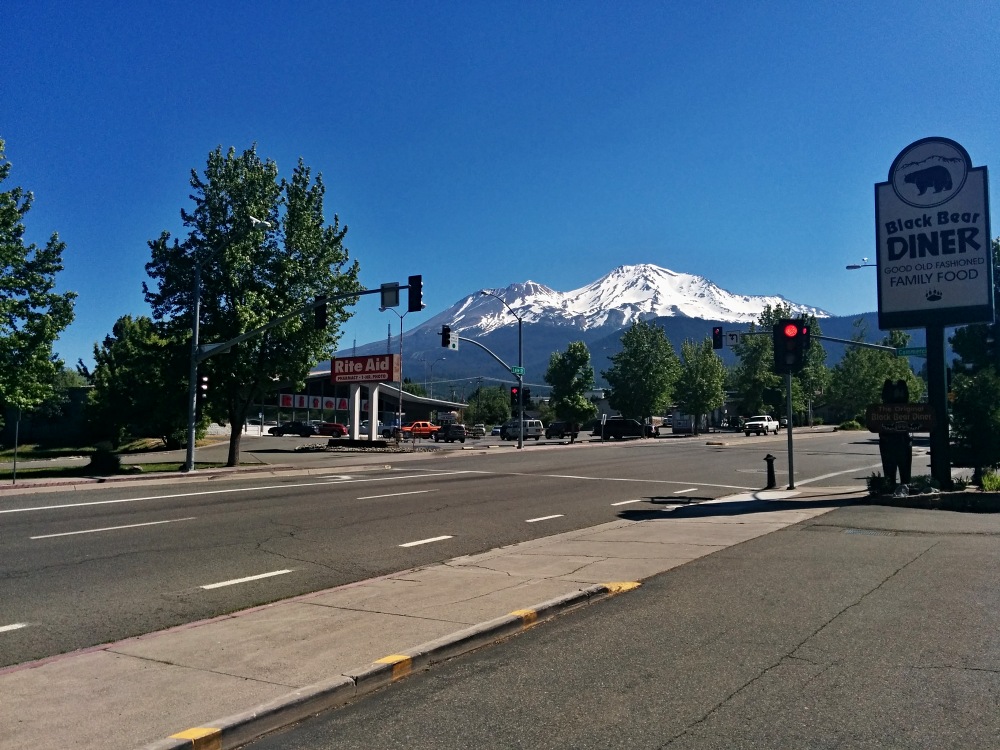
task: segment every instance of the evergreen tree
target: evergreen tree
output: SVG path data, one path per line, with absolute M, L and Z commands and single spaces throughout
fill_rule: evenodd
M 725 386 L 726 371 L 721 359 L 713 350 L 711 340 L 707 338 L 699 344 L 689 340 L 682 341 L 680 373 L 676 386 L 676 400 L 682 411 L 695 417 L 693 432 L 697 434 L 700 417 L 725 404 Z

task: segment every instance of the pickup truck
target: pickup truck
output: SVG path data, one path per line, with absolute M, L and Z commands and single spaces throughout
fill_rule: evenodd
M 420 438 L 428 439 L 433 437 L 436 432 L 440 429 L 438 426 L 426 421 L 417 421 L 403 426 L 401 430 L 403 438 L 415 439 Z
M 758 436 L 762 434 L 767 435 L 770 431 L 777 435 L 779 428 L 779 423 L 768 415 L 753 416 L 746 420 L 743 427 L 746 436 L 749 436 L 754 431 Z

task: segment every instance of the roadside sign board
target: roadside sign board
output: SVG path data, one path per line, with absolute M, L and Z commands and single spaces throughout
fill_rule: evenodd
M 525 371 L 523 367 L 517 366 L 512 366 L 510 369 L 512 374 L 518 376 L 523 376 Z
M 876 404 L 868 406 L 866 412 L 866 426 L 870 432 L 930 432 L 935 426 L 935 420 L 933 410 L 929 403 L 907 403 L 905 404 Z
M 383 355 L 347 357 L 335 358 L 331 361 L 331 382 L 340 383 L 396 381 L 400 380 L 400 369 L 399 354 L 385 354 Z
M 973 168 L 968 153 L 960 144 L 945 138 L 933 137 L 916 141 L 905 148 L 892 163 L 887 182 L 875 184 L 879 329 L 883 330 L 993 322 L 993 270 L 986 166 Z
M 927 357 L 927 351 L 926 347 L 905 347 L 903 348 L 897 348 L 896 352 L 896 356 L 900 356 Z

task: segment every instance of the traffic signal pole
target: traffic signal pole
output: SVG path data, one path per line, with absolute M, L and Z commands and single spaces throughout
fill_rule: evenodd
M 786 406 L 787 424 L 786 428 L 787 432 L 788 476 L 789 478 L 787 489 L 795 489 L 794 476 L 793 437 L 793 416 L 792 393 L 792 375 L 788 371 L 785 376 L 786 378 L 786 394 L 787 402 Z

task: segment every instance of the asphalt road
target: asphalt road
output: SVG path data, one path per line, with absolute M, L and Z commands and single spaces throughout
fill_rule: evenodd
M 1000 620 L 1000 522 L 997 517 L 855 505 L 709 555 L 649 579 L 634 592 L 558 617 L 518 636 L 409 677 L 363 699 L 250 744 L 254 750 L 344 750 L 351 748 L 461 749 L 570 748 L 602 750 L 776 748 L 995 748 L 1000 734 L 1000 640 L 995 638 Z
M 413 461 L 386 457 L 383 467 L 358 472 L 340 464 L 336 454 L 283 454 L 281 439 L 264 439 L 259 448 L 310 466 L 328 466 L 328 475 L 261 477 L 248 474 L 221 481 L 147 485 L 0 497 L 0 583 L 0 667 L 173 626 L 301 594 L 628 516 L 672 497 L 696 501 L 764 487 L 766 453 L 776 454 L 779 483 L 784 486 L 785 437 L 759 438 L 740 434 L 683 440 L 648 440 L 572 446 L 533 444 L 527 449 L 447 450 Z M 866 433 L 821 433 L 801 438 L 795 451 L 798 482 L 860 485 L 878 463 L 877 448 Z M 709 445 L 723 438 L 729 445 Z

